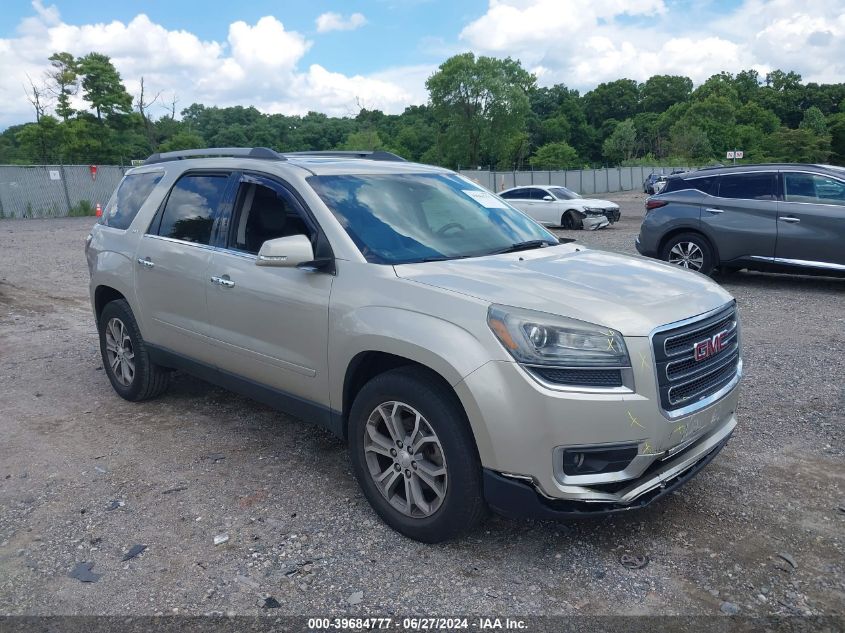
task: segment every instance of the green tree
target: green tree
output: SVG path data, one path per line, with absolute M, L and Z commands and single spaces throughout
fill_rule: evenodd
M 639 87 L 640 101 L 640 107 L 643 112 L 659 113 L 664 111 L 670 106 L 676 103 L 687 101 L 692 93 L 693 84 L 691 79 L 685 76 L 667 75 L 654 75 Z
M 637 139 L 636 130 L 634 123 L 630 118 L 617 124 L 612 134 L 603 142 L 603 154 L 611 163 L 616 164 L 633 157 L 637 144 Z
M 832 115 L 829 119 L 828 126 L 831 138 L 831 161 L 838 165 L 845 165 L 845 112 Z
M 831 151 L 830 136 L 821 136 L 806 128 L 800 129 L 792 129 L 784 127 L 768 136 L 763 142 L 761 149 L 767 159 L 776 162 L 824 163 L 828 161 Z
M 825 136 L 828 132 L 824 115 L 820 109 L 816 106 L 812 106 L 804 112 L 803 118 L 799 126 L 800 129 L 807 129 L 819 136 Z
M 479 165 L 482 160 L 496 164 L 513 134 L 524 129 L 529 109 L 528 91 L 536 84 L 534 76 L 524 70 L 519 62 L 508 58 L 503 60 L 482 56 L 476 58 L 472 52 L 450 57 L 426 82 L 432 106 L 442 126 L 440 142 L 451 163 L 472 166 Z
M 384 149 L 384 145 L 378 132 L 373 129 L 365 129 L 350 133 L 343 145 L 341 149 L 350 150 L 373 150 Z
M 711 158 L 713 154 L 713 150 L 706 132 L 702 129 L 694 126 L 686 125 L 682 122 L 678 122 L 672 128 L 670 138 L 671 151 L 675 155 L 694 162 L 698 162 L 707 160 Z
M 44 164 L 55 163 L 60 161 L 59 149 L 62 143 L 63 131 L 58 120 L 50 115 L 42 115 L 38 122 L 26 125 L 17 134 L 17 140 L 19 144 L 22 156 L 29 162 Z
M 75 111 L 70 104 L 70 98 L 78 93 L 78 68 L 77 61 L 72 54 L 65 52 L 57 52 L 50 55 L 51 68 L 47 73 L 48 89 L 56 100 L 55 112 L 66 123 Z
M 737 124 L 751 126 L 759 130 L 763 134 L 770 134 L 780 127 L 781 123 L 777 116 L 771 111 L 764 108 L 755 102 L 748 102 L 736 111 L 736 120 Z
M 205 142 L 201 136 L 188 130 L 183 130 L 178 132 L 163 142 L 159 144 L 157 151 L 162 152 L 166 152 L 189 149 L 205 148 Z
M 548 143 L 537 149 L 534 155 L 529 159 L 529 163 L 534 167 L 542 169 L 569 169 L 579 167 L 579 162 L 578 155 L 575 149 L 566 142 Z
M 96 113 L 97 121 L 102 122 L 103 116 L 109 117 L 118 114 L 128 114 L 132 108 L 132 98 L 126 90 L 119 74 L 108 56 L 93 52 L 79 59 L 77 64 L 78 72 L 82 79 L 83 97 L 89 102 Z
M 600 127 L 608 119 L 624 120 L 632 117 L 637 113 L 639 104 L 639 88 L 636 81 L 628 79 L 621 79 L 611 82 L 603 83 L 583 96 L 584 108 L 589 123 L 596 127 Z

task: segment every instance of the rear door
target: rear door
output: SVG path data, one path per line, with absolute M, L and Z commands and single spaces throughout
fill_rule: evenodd
M 300 234 L 307 235 L 317 247 L 317 227 L 291 192 L 279 182 L 262 176 L 243 175 L 241 179 L 231 222 L 224 222 L 219 247 L 211 256 L 210 268 L 204 284 L 208 289 L 208 306 L 210 314 L 210 335 L 218 351 L 217 365 L 224 370 L 309 401 L 327 404 L 328 384 L 327 349 L 329 299 L 334 275 L 295 268 L 256 266 L 257 253 L 265 240 Z M 208 283 L 213 278 L 220 281 Z
M 145 316 L 145 340 L 170 351 L 206 362 L 212 362 L 212 353 L 208 339 L 208 312 L 206 300 L 208 269 L 212 252 L 211 242 L 213 229 L 225 200 L 230 182 L 230 174 L 225 172 L 202 172 L 184 174 L 176 182 L 140 242 L 136 255 L 136 291 Z
M 778 205 L 778 232 L 775 258 L 789 264 L 840 270 L 845 270 L 845 182 L 829 176 L 807 172 L 785 171 L 781 173 L 783 198 Z
M 552 195 L 544 189 L 537 187 L 530 188 L 531 208 L 531 216 L 538 221 L 544 224 L 551 225 L 560 225 L 562 216 L 560 203 L 556 201 Z M 550 201 L 545 199 L 550 197 Z
M 531 196 L 529 188 L 518 188 L 499 195 L 504 199 L 507 200 L 509 204 L 522 211 L 528 214 L 531 207 Z
M 720 261 L 725 262 L 744 257 L 770 260 L 774 258 L 777 230 L 776 172 L 746 172 L 725 174 L 718 177 L 714 197 L 705 199 L 701 212 L 701 227 L 716 247 Z

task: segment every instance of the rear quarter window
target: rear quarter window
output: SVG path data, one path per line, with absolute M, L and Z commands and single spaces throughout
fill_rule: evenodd
M 125 176 L 107 204 L 99 222 L 106 226 L 123 230 L 127 229 L 155 187 L 163 177 L 163 172 L 149 172 L 138 174 L 132 174 Z
M 703 178 L 692 178 L 688 179 L 680 178 L 669 178 L 666 185 L 660 193 L 667 193 L 687 189 L 696 190 L 709 195 L 715 195 L 715 189 L 716 177 L 705 177 Z

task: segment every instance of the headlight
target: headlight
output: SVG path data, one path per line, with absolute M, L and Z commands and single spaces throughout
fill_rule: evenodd
M 589 207 L 585 207 L 584 212 L 590 215 L 603 215 L 604 213 L 604 209 L 598 208 Z
M 622 335 L 617 331 L 582 321 L 530 310 L 498 305 L 493 305 L 488 310 L 488 325 L 502 344 L 517 361 L 524 364 L 566 367 L 630 367 L 630 361 Z

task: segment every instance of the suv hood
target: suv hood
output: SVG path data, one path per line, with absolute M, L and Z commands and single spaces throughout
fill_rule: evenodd
M 396 265 L 394 270 L 400 278 L 460 293 L 489 302 L 547 312 L 613 328 L 628 336 L 647 336 L 656 327 L 698 315 L 726 304 L 733 298 L 708 277 L 651 260 L 589 249 L 579 244 L 566 244 L 516 253 L 460 260 Z

